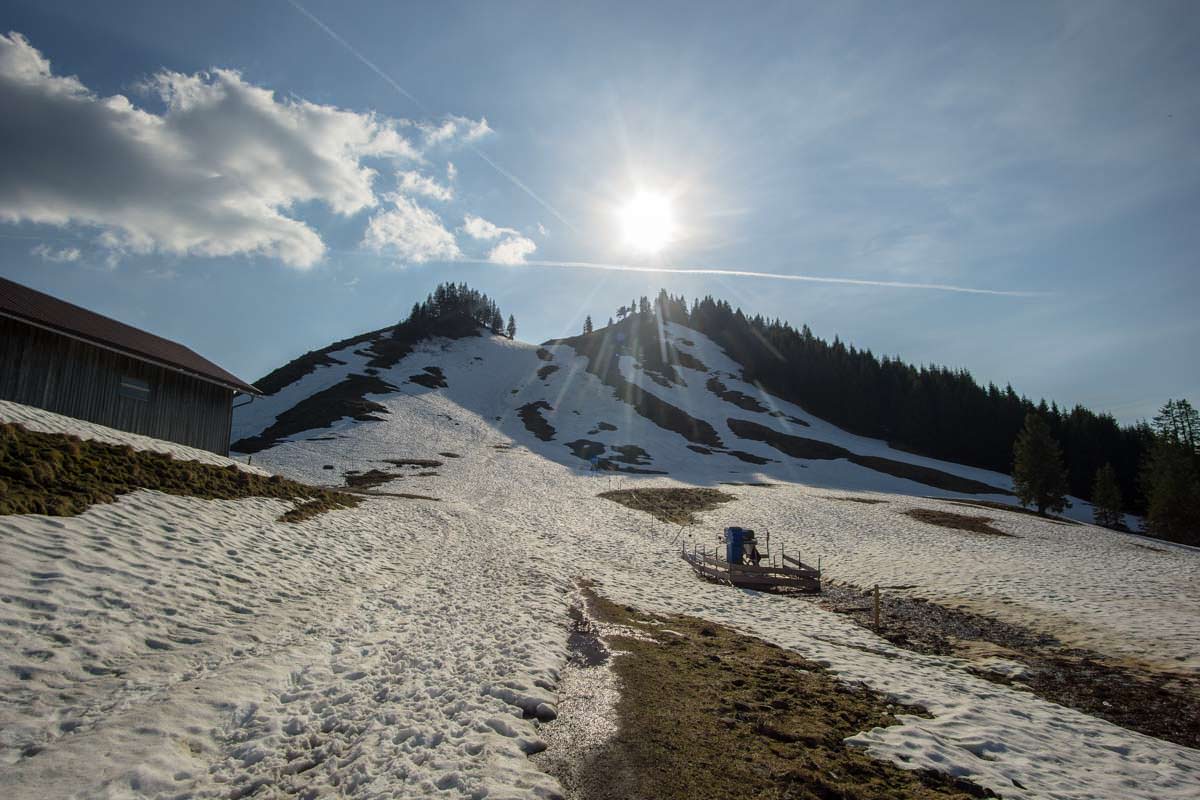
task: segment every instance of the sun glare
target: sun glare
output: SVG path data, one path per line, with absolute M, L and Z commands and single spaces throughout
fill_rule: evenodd
M 670 199 L 662 194 L 641 190 L 618 209 L 618 216 L 626 244 L 635 249 L 647 253 L 657 253 L 672 241 L 674 234 L 674 219 Z

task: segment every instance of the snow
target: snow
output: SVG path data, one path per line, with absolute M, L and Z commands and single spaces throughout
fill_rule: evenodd
M 812 603 L 700 582 L 676 553 L 690 537 L 705 544 L 726 523 L 769 529 L 809 560 L 821 555 L 827 576 L 859 584 L 909 585 L 916 594 L 985 610 L 1116 656 L 1150 660 L 1180 671 L 1200 672 L 1200 554 L 1100 529 L 953 505 L 939 492 L 839 461 L 801 462 L 728 433 L 723 416 L 782 423 L 702 397 L 703 374 L 685 373 L 688 395 L 645 382 L 646 389 L 716 423 L 727 445 L 779 460 L 759 468 L 725 456 L 697 457 L 680 436 L 648 424 L 589 374 L 567 348 L 554 348 L 559 371 L 542 381 L 534 346 L 491 338 L 427 342 L 381 377 L 397 385 L 429 364 L 444 370 L 448 388 L 371 396 L 390 410 L 383 423 L 345 421 L 254 455 L 255 463 L 307 482 L 334 483 L 349 470 L 383 469 L 388 458 L 434 458 L 446 462 L 432 475 L 405 474 L 378 489 L 436 496 L 438 503 L 382 496 L 293 526 L 275 521 L 286 505 L 275 500 L 207 501 L 140 491 L 72 518 L 0 516 L 0 647 L 7 667 L 0 677 L 0 794 L 6 797 L 228 797 L 261 785 L 260 795 L 380 797 L 547 797 L 559 787 L 529 759 L 559 703 L 574 580 L 589 577 L 603 595 L 646 611 L 692 614 L 762 637 L 932 714 L 861 733 L 849 741 L 906 768 L 933 768 L 965 776 L 1010 798 L 1192 798 L 1200 785 L 1200 752 L 1129 731 L 972 674 L 970 661 L 906 652 Z M 702 525 L 684 531 L 595 496 L 606 488 L 771 480 L 772 487 L 721 486 L 739 499 L 704 514 Z M 576 438 L 644 446 L 666 478 L 592 473 L 562 445 Z M 850 450 L 932 465 L 1004 487 L 1003 476 L 922 459 L 846 434 L 780 402 L 777 407 L 812 424 L 799 435 L 828 437 Z M 918 507 L 991 515 L 1010 538 L 926 526 L 900 512 Z M 514 409 L 540 398 L 552 404 L 556 439 L 544 443 L 525 430 Z M 244 436 L 280 412 L 265 405 L 237 423 Z M 686 332 L 707 367 L 725 370 L 710 342 Z M 303 392 L 333 378 L 316 370 Z M 602 419 L 619 430 L 588 435 Z M 836 499 L 848 496 L 887 501 L 870 505 Z M 997 657 L 990 668 L 1014 670 Z
M 130 446 L 136 449 L 164 453 L 178 459 L 195 461 L 217 466 L 234 465 L 246 471 L 264 475 L 268 473 L 238 460 L 218 455 L 209 451 L 119 430 L 6 400 L 0 400 L 0 423 L 15 423 L 29 430 L 47 433 L 71 434 L 83 439 Z

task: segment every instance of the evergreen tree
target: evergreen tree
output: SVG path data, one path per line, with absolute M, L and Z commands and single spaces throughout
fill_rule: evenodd
M 504 321 L 503 316 L 498 307 L 494 307 L 491 314 L 490 329 L 493 334 L 498 335 L 502 334 L 504 327 Z
M 622 320 L 629 314 L 629 310 L 626 306 L 622 305 L 616 311 L 616 315 L 619 320 Z
M 515 334 L 517 330 L 516 324 L 514 316 L 510 314 L 509 317 L 506 330 L 507 337 L 511 340 L 515 338 Z
M 1023 506 L 1035 505 L 1038 513 L 1044 515 L 1047 510 L 1058 512 L 1066 508 L 1067 474 L 1062 462 L 1061 448 L 1052 436 L 1048 423 L 1042 413 L 1031 412 L 1026 415 L 1024 426 L 1014 445 L 1014 458 L 1013 479 L 1017 497 Z
M 1165 404 L 1156 417 L 1154 443 L 1142 469 L 1141 480 L 1147 503 L 1145 528 L 1148 532 L 1176 541 L 1192 544 L 1200 543 L 1200 453 L 1197 449 L 1196 435 L 1200 427 L 1197 423 L 1195 410 L 1187 400 L 1171 401 Z
M 1158 436 L 1166 439 L 1183 448 L 1188 452 L 1194 454 L 1200 453 L 1200 413 L 1185 399 L 1183 400 L 1168 400 L 1154 420 L 1154 429 Z
M 607 327 L 612 327 L 614 323 L 612 316 L 608 320 Z
M 1106 463 L 1096 473 L 1092 491 L 1092 502 L 1094 506 L 1094 522 L 1098 525 L 1110 528 L 1118 528 L 1123 526 L 1123 502 L 1115 471 L 1110 463 Z
M 591 334 L 594 330 L 594 326 L 590 315 L 586 315 L 583 325 L 583 334 Z

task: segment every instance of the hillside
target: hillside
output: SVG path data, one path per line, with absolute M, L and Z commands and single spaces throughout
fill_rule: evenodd
M 636 315 L 589 335 L 548 342 L 538 348 L 493 337 L 437 338 L 406 346 L 399 355 L 392 329 L 384 329 L 308 355 L 272 373 L 297 376 L 270 396 L 236 409 L 234 424 L 234 451 L 250 453 L 281 444 L 293 448 L 334 435 L 351 423 L 378 423 L 391 412 L 384 398 L 411 398 L 418 403 L 434 390 L 545 457 L 567 466 L 624 474 L 667 475 L 697 485 L 754 480 L 780 480 L 820 487 L 964 497 L 1013 504 L 1011 477 L 999 473 L 923 457 L 838 428 L 742 379 L 742 367 L 706 336 L 675 322 L 662 323 L 655 315 Z M 1090 506 L 1075 497 L 1067 515 L 1090 521 Z
M 0 788 L 10 797 L 101 796 L 593 797 L 586 786 L 654 786 L 665 796 L 729 796 L 724 767 L 704 753 L 740 752 L 741 775 L 772 790 L 848 797 L 1191 798 L 1200 775 L 1200 603 L 1193 593 L 1199 558 L 1193 549 L 1013 510 L 1008 476 L 913 455 L 844 431 L 741 380 L 739 367 L 708 338 L 671 322 L 650 338 L 638 319 L 590 336 L 532 346 L 482 331 L 406 340 L 387 329 L 344 342 L 277 373 L 278 391 L 236 410 L 235 436 L 252 446 L 248 465 L 4 403 L 0 422 L 94 439 L 357 493 L 359 504 L 290 523 L 281 519 L 292 503 L 267 496 L 217 500 L 136 490 L 72 516 L 0 515 L 5 608 Z M 765 594 L 699 581 L 678 556 L 681 546 L 712 546 L 716 532 L 733 523 L 771 532 L 774 545 L 822 563 L 829 591 L 817 600 Z M 599 496 L 616 490 L 719 489 L 687 522 L 670 521 Z M 862 624 L 863 586 L 884 589 L 884 629 Z M 778 770 L 743 769 L 758 758 L 780 758 Z

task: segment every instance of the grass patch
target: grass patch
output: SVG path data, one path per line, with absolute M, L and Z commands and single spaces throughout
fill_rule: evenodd
M 981 507 L 1005 512 L 1021 514 L 1064 524 L 1077 526 L 1082 523 L 1063 517 L 1050 514 L 1040 515 L 1033 509 L 992 501 L 961 498 L 950 499 L 946 498 L 931 498 L 954 504 Z
M 1007 537 L 1012 537 L 1012 535 L 991 526 L 992 519 L 988 517 L 965 515 L 929 509 L 912 509 L 902 512 L 907 516 L 922 522 L 936 526 L 984 534 Z
M 406 459 L 385 459 L 385 463 L 391 464 L 398 467 L 403 467 L 407 466 L 417 468 L 434 468 L 443 466 L 443 462 L 432 459 L 404 458 Z M 457 456 L 445 456 L 448 457 L 459 457 Z
M 242 499 L 252 497 L 266 497 L 298 502 L 298 507 L 281 516 L 281 521 L 297 522 L 328 510 L 351 507 L 361 500 L 343 493 L 302 484 L 277 476 L 260 476 L 232 466 L 220 467 L 193 461 L 176 460 L 169 455 L 65 435 L 30 431 L 14 423 L 0 425 L 0 514 L 36 514 L 73 517 L 95 504 L 113 502 L 119 496 L 139 489 L 151 489 L 173 495 L 215 499 Z
M 542 410 L 553 412 L 552 406 L 544 400 L 538 400 L 524 405 L 517 409 L 518 415 L 527 430 L 543 441 L 549 441 L 553 440 L 556 432 L 542 414 Z
M 865 498 L 849 496 L 833 496 L 826 499 L 872 505 L 875 504 L 886 504 L 888 501 L 880 499 Z
M 769 410 L 755 398 L 739 391 L 728 389 L 722 381 L 715 376 L 710 376 L 706 383 L 706 389 L 723 400 L 745 410 L 756 412 L 765 412 Z
M 255 382 L 255 386 L 266 395 L 272 395 L 320 367 L 340 365 L 345 363 L 331 357 L 330 353 L 358 344 L 382 337 L 389 329 L 385 328 L 335 342 L 324 348 L 309 352 L 274 370 L 267 375 Z
M 376 469 L 372 469 L 365 472 L 349 471 L 345 473 L 344 480 L 346 487 L 353 489 L 369 489 L 398 479 L 402 476 Z
M 280 521 L 292 523 L 304 521 L 327 511 L 353 507 L 361 502 L 359 498 L 349 494 L 329 492 L 327 495 L 300 503 L 294 508 L 286 512 L 280 517 Z
M 548 364 L 538 369 L 537 374 L 538 378 L 542 380 L 547 379 L 550 375 L 559 370 L 559 366 L 552 364 Z
M 424 372 L 409 377 L 408 381 L 425 387 L 430 389 L 445 388 L 448 386 L 443 372 L 440 367 L 434 366 L 425 366 Z
M 645 512 L 664 522 L 672 524 L 691 524 L 697 521 L 695 513 L 711 510 L 724 503 L 736 500 L 736 496 L 719 490 L 706 488 L 647 488 L 618 490 L 599 493 L 599 497 L 618 503 L 632 509 Z
M 375 376 L 351 374 L 340 382 L 324 390 L 314 393 L 278 415 L 274 423 L 257 435 L 241 439 L 231 445 L 231 449 L 240 453 L 254 453 L 273 446 L 283 439 L 306 430 L 329 427 L 335 422 L 345 417 L 350 417 L 358 421 L 382 421 L 378 414 L 389 413 L 383 405 L 365 398 L 366 394 L 386 394 L 396 391 L 396 387 Z
M 837 445 L 822 441 L 783 433 L 751 421 L 729 418 L 727 423 L 731 431 L 740 438 L 764 442 L 785 454 L 799 459 L 820 460 L 845 459 L 853 463 L 875 471 L 942 489 L 968 494 L 991 494 L 1012 495 L 1009 491 L 936 469 L 880 457 L 859 455 Z
M 897 724 L 896 713 L 925 714 L 922 708 L 888 703 L 882 695 L 863 686 L 842 683 L 817 664 L 768 643 L 698 619 L 681 616 L 648 616 L 588 593 L 592 613 L 603 622 L 631 628 L 635 635 L 616 633 L 605 638 L 620 653 L 611 663 L 623 686 L 617 706 L 619 733 L 585 763 L 581 794 L 587 800 L 603 798 L 649 798 L 701 800 L 740 798 L 827 800 L 909 800 L 929 798 L 995 797 L 993 793 L 972 783 L 935 772 L 906 770 L 845 745 L 844 738 L 875 727 Z
M 882 627 L 877 633 L 897 645 L 921 653 L 972 659 L 982 655 L 998 655 L 1024 665 L 1028 672 L 1018 678 L 1027 689 L 1042 698 L 1147 735 L 1192 748 L 1200 748 L 1200 677 L 1146 668 L 1130 662 L 1115 662 L 1096 652 L 1064 645 L 1055 636 L 971 611 L 956 609 L 920 598 L 885 594 L 882 600 Z M 869 590 L 846 584 L 827 584 L 818 604 L 845 615 L 864 628 L 873 628 Z M 1012 679 L 983 668 L 972 670 L 987 680 L 1007 684 Z

